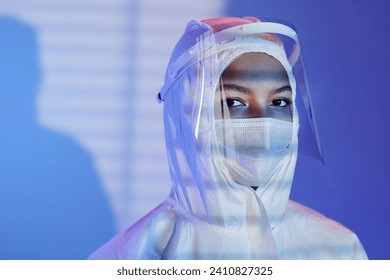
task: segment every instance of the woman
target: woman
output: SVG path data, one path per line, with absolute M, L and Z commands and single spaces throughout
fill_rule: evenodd
M 174 50 L 168 67 L 164 86 L 158 96 L 160 101 L 164 101 L 164 117 L 166 141 L 173 189 L 167 200 L 126 231 L 115 237 L 92 255 L 91 259 L 367 259 L 364 250 L 355 234 L 341 225 L 304 206 L 288 200 L 298 153 L 298 128 L 307 131 L 315 127 L 299 53 L 298 39 L 294 30 L 285 25 L 273 22 L 261 22 L 254 17 L 242 18 L 219 18 L 190 22 Z M 318 139 L 304 136 L 300 140 L 307 146 L 318 147 Z M 297 93 L 303 102 L 302 110 L 298 109 Z M 310 151 L 314 155 L 320 149 Z

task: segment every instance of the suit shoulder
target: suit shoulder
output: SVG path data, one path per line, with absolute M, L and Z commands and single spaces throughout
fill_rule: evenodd
M 304 237 L 306 241 L 312 244 L 321 244 L 323 252 L 329 252 L 329 258 L 342 259 L 368 259 L 364 249 L 355 233 L 340 223 L 327 217 L 320 213 L 310 208 L 293 201 L 289 201 L 286 216 L 287 222 L 295 229 L 299 232 L 301 237 Z
M 154 209 L 130 227 L 117 235 L 93 253 L 88 259 L 159 259 L 170 239 L 175 225 L 176 214 L 172 205 L 168 202 L 164 202 Z
M 348 236 L 354 233 L 349 229 L 340 223 L 327 217 L 324 215 L 313 209 L 303 205 L 297 202 L 290 200 L 288 204 L 288 214 L 290 219 L 299 219 L 299 221 L 303 223 L 307 222 L 312 224 L 312 228 L 315 225 L 326 228 L 328 230 L 335 233 Z

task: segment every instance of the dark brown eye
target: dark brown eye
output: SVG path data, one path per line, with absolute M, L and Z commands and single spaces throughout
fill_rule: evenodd
M 232 107 L 245 106 L 245 104 L 241 101 L 239 99 L 229 98 L 227 100 L 226 98 L 226 103 L 228 107 Z
M 287 99 L 277 99 L 272 101 L 272 106 L 281 107 L 285 107 L 290 104 L 291 104 L 291 101 Z

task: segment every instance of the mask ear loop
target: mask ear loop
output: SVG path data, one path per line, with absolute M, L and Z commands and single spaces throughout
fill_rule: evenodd
M 227 97 L 223 86 L 223 79 L 221 75 L 220 82 L 216 91 L 214 99 L 215 99 L 214 116 L 215 121 L 217 121 L 215 127 L 216 131 L 217 151 L 221 166 L 223 166 L 222 171 L 227 179 L 233 183 L 235 183 L 231 175 L 226 161 L 231 160 L 233 165 L 239 165 L 239 160 L 235 152 L 236 142 L 235 133 L 234 129 L 231 129 L 232 121 L 229 106 L 227 101 Z M 216 112 L 217 109 L 220 112 Z
M 220 104 L 221 119 L 231 119 L 230 112 L 227 102 L 226 97 L 224 90 L 224 86 L 222 76 L 220 79 L 219 88 L 220 96 L 220 100 L 219 104 Z
M 223 80 L 221 76 L 219 85 L 219 89 L 218 94 L 220 95 L 216 97 L 220 99 L 220 100 L 216 103 L 220 111 L 221 123 L 222 127 L 218 128 L 222 131 L 221 137 L 223 138 L 218 140 L 221 141 L 224 147 L 223 152 L 226 156 L 227 151 L 226 150 L 226 146 L 231 147 L 235 144 L 234 136 L 232 131 L 228 129 L 226 129 L 226 122 L 223 121 L 226 119 L 231 119 L 230 112 L 226 98 L 226 97 L 223 85 Z M 214 110 L 214 115 L 215 113 L 215 108 Z M 216 118 L 216 116 L 213 117 Z

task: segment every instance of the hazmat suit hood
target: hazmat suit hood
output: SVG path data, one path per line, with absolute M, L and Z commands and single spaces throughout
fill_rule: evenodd
M 270 231 L 282 222 L 289 197 L 297 156 L 297 142 L 298 118 L 296 112 L 293 117 L 290 148 L 268 169 L 268 180 L 255 189 L 248 185 L 243 185 L 234 181 L 227 167 L 224 163 L 225 159 L 218 151 L 217 131 L 215 117 L 215 97 L 222 73 L 232 62 L 245 53 L 261 52 L 273 57 L 284 66 L 295 98 L 295 80 L 292 74 L 292 70 L 282 46 L 276 42 L 270 40 L 271 36 L 251 36 L 234 39 L 240 41 L 228 47 L 217 41 L 213 32 L 225 24 L 220 22 L 211 27 L 205 22 L 192 21 L 188 25 L 184 36 L 176 47 L 173 57 L 180 53 L 186 57 L 189 50 L 193 58 L 186 58 L 191 61 L 185 71 L 181 66 L 178 74 L 174 68 L 168 68 L 166 81 L 170 82 L 170 76 L 179 75 L 164 95 L 164 115 L 165 133 L 171 176 L 173 184 L 171 198 L 184 211 L 198 220 L 223 231 L 229 230 L 254 241 L 249 245 L 265 249 L 248 256 L 272 258 L 276 257 L 276 248 Z M 241 25 L 253 22 L 246 19 L 230 19 L 230 23 Z M 188 41 L 196 42 L 201 37 L 202 42 L 188 48 Z M 172 57 L 171 66 L 179 61 Z
M 310 100 L 305 81 L 297 36 L 294 30 L 284 24 L 261 22 L 254 17 L 242 18 L 221 18 L 190 22 L 174 50 L 166 72 L 165 82 L 158 96 L 159 102 L 164 102 L 164 120 L 165 136 L 172 186 L 168 199 L 130 228 L 117 236 L 93 254 L 90 258 L 149 259 L 338 259 L 367 258 L 356 236 L 346 228 L 314 211 L 289 200 L 290 192 L 298 153 L 298 132 L 300 127 L 312 133 L 299 138 L 304 143 L 311 143 L 315 155 L 321 154 Z M 271 103 L 272 108 L 261 116 L 249 117 L 235 116 L 231 109 L 236 105 L 225 96 L 231 85 L 224 84 L 232 65 L 243 56 L 260 55 L 281 69 L 287 86 L 281 87 L 289 92 L 289 101 L 282 99 L 283 105 Z M 280 117 L 280 110 L 288 113 L 288 117 Z M 290 46 L 281 37 L 289 39 L 294 43 Z M 243 87 L 236 87 L 235 91 L 243 91 Z

